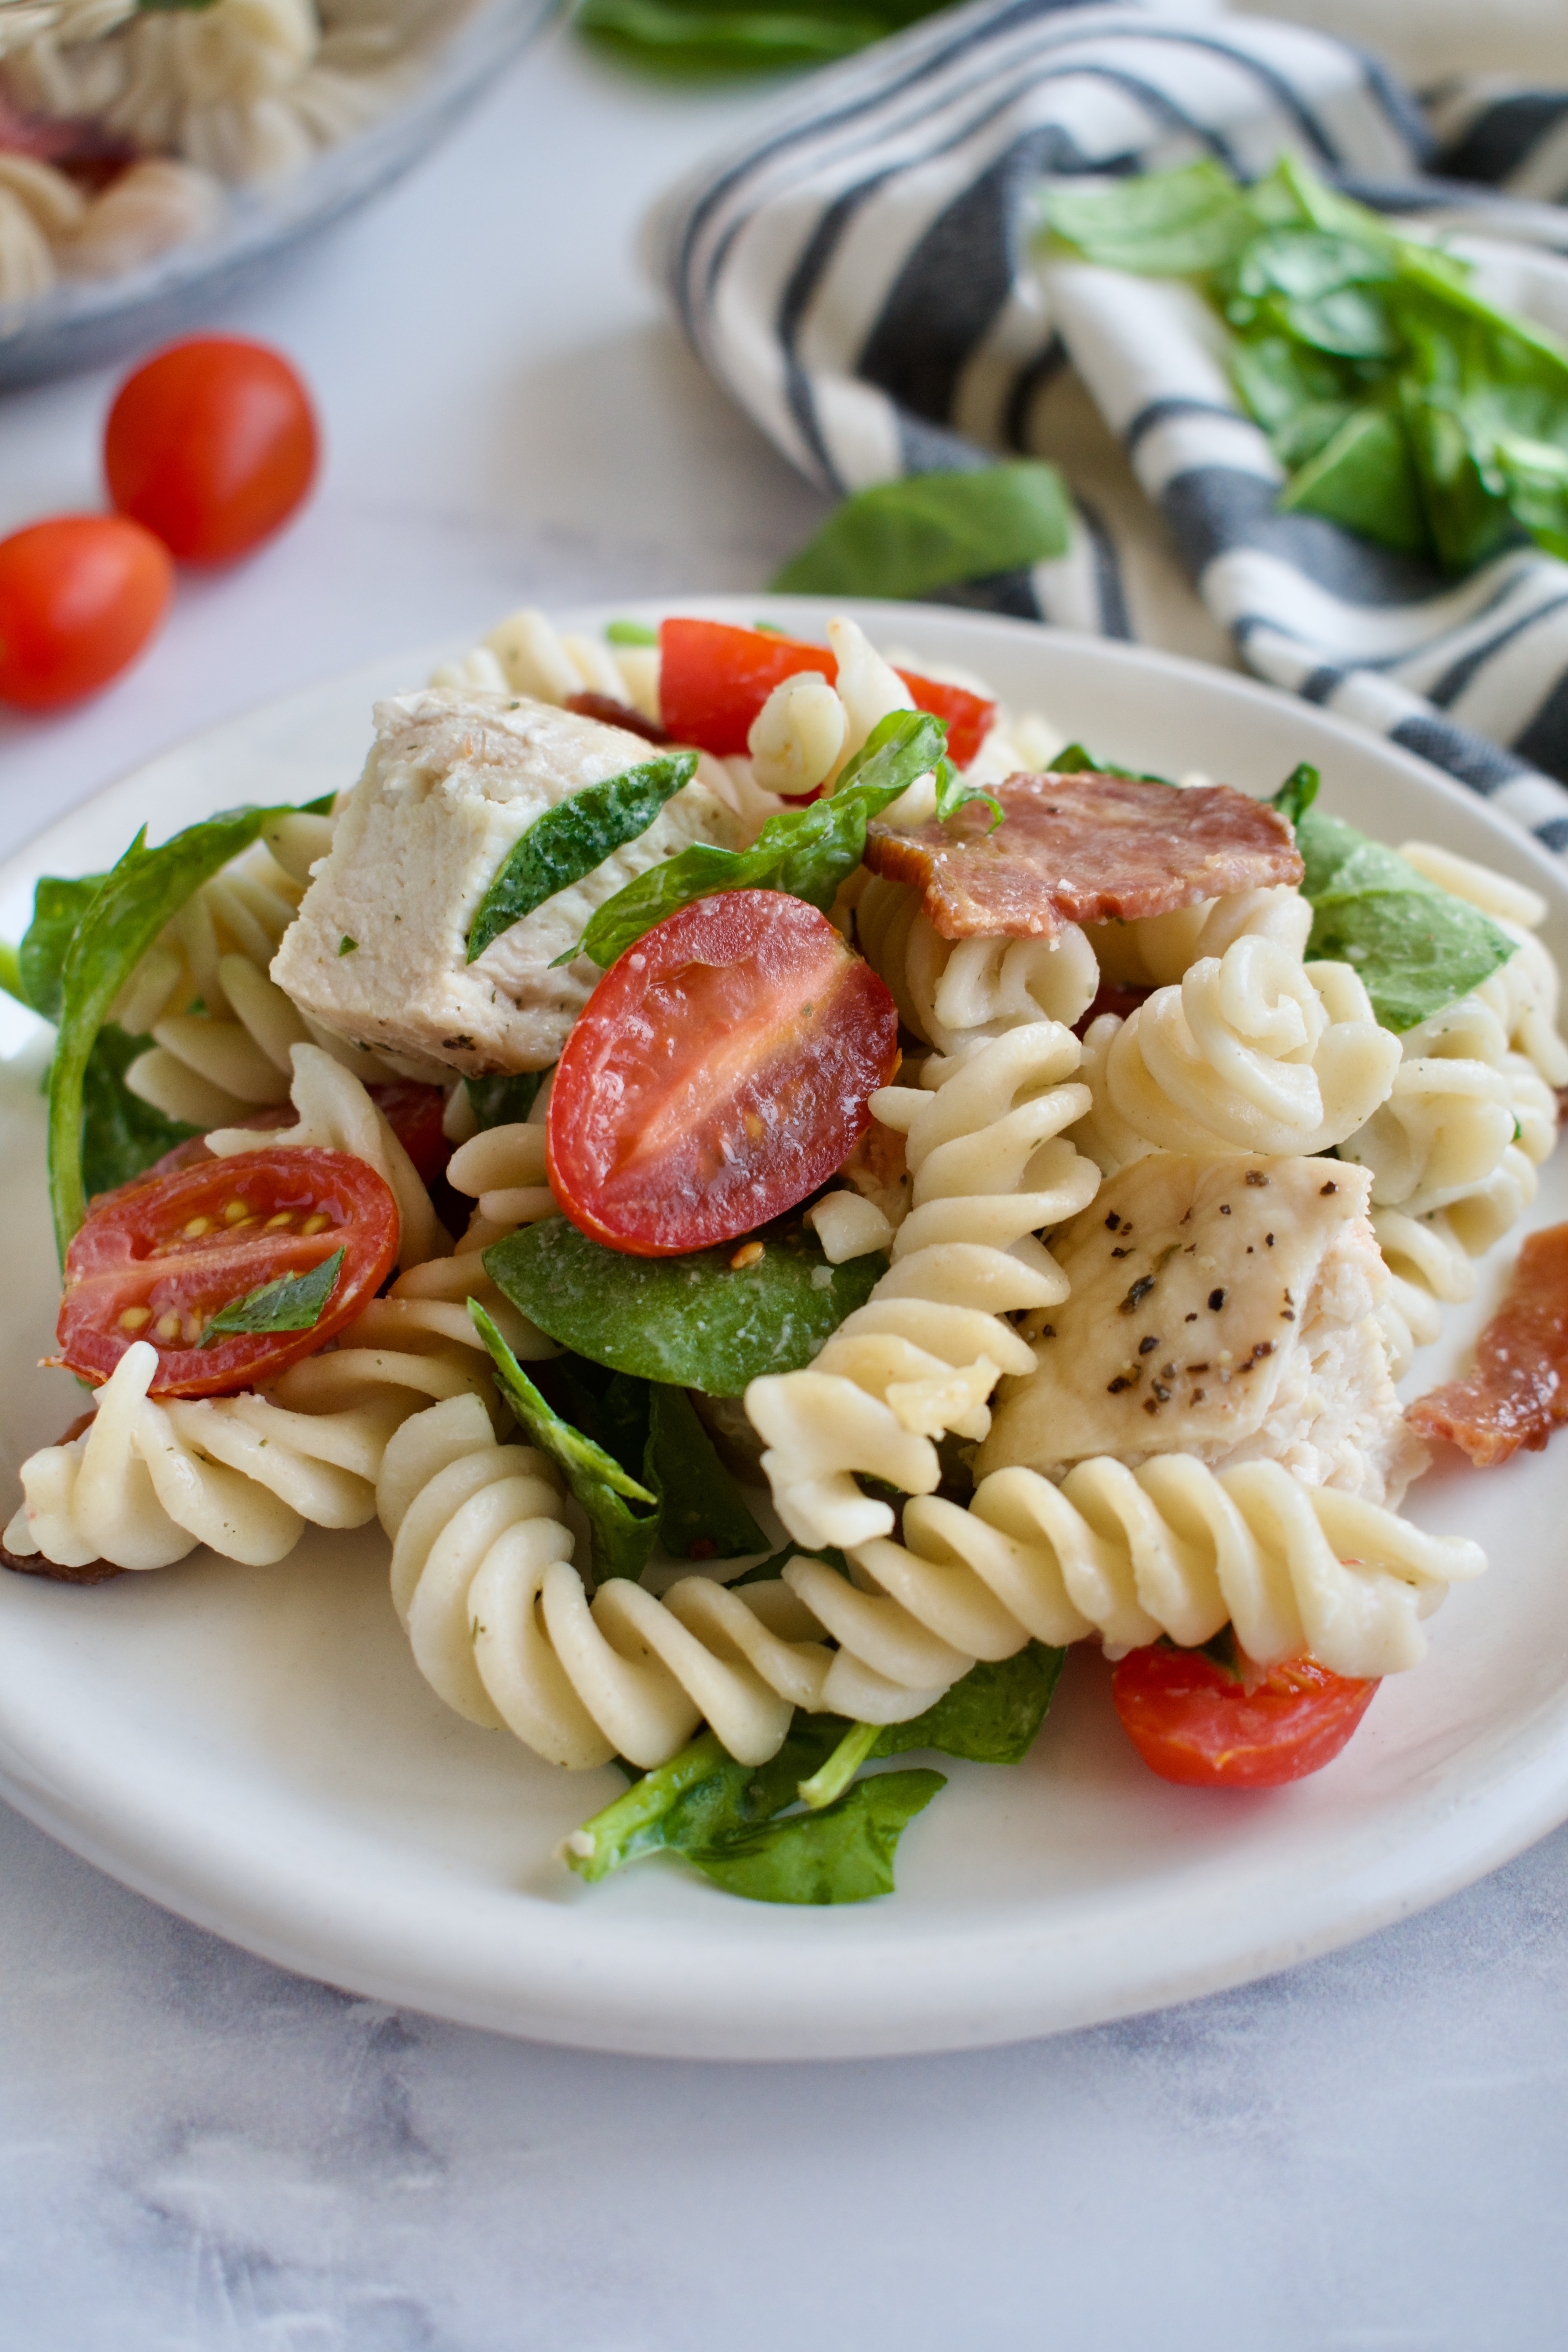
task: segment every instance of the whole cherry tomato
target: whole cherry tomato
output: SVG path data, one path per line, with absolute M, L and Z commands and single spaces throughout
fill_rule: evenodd
M 374 1169 L 348 1153 L 307 1147 L 274 1146 L 193 1165 L 120 1188 L 97 1202 L 68 1247 L 58 1336 L 65 1366 L 95 1384 L 107 1379 L 129 1347 L 142 1339 L 156 1346 L 161 1362 L 150 1393 L 168 1397 L 225 1393 L 257 1385 L 321 1347 L 366 1305 L 393 1265 L 400 1236 L 392 1191 Z M 313 1326 L 306 1329 L 230 1334 L 202 1346 L 205 1328 L 218 1309 L 277 1277 L 308 1273 L 342 1246 L 345 1255 L 330 1297 Z
M 837 659 L 829 649 L 775 634 L 698 619 L 673 618 L 660 627 L 660 698 L 663 726 L 672 739 L 724 757 L 746 752 L 750 730 L 773 689 L 790 676 L 815 669 L 832 682 L 837 678 Z M 948 721 L 948 754 L 961 769 L 973 759 L 994 719 L 995 704 L 963 688 L 899 670 L 917 707 Z
M 202 564 L 224 564 L 247 552 L 279 528 L 304 499 L 316 471 L 319 441 L 312 406 L 300 376 L 281 355 L 261 344 L 229 337 L 203 337 L 177 343 L 153 356 L 126 379 L 112 405 L 106 430 L 105 468 L 113 505 L 156 534 L 179 559 Z
M 817 910 L 785 894 L 755 889 L 727 892 L 683 907 L 638 940 L 605 975 L 571 1033 L 552 1088 L 547 1126 L 549 1179 L 566 1214 L 593 1238 L 627 1254 L 652 1256 L 690 1251 L 751 1233 L 813 1192 L 845 1159 L 870 1121 L 869 1095 L 890 1079 L 898 1060 L 896 1005 L 885 986 Z
M 26 709 L 44 710 L 72 702 L 102 688 L 137 656 L 161 625 L 171 596 L 174 570 L 160 541 L 137 523 L 115 516 L 61 516 L 31 525 L 0 542 L 0 698 Z
M 1286 1784 L 1320 1769 L 1342 1749 L 1369 1706 L 1378 1681 L 1341 1677 L 1306 1655 L 1271 1666 L 1230 1673 L 1203 1651 L 1158 1644 L 1131 1651 L 1115 1667 L 1112 1693 L 1119 1716 L 1142 1759 L 1161 1778 L 1193 1787 L 1262 1788 Z

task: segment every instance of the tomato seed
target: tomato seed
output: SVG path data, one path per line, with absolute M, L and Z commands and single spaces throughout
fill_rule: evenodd
M 302 1235 L 311 1235 L 326 1228 L 331 1221 L 325 1213 L 316 1213 L 306 1219 L 300 1229 Z
M 159 1318 L 156 1328 L 157 1338 L 167 1342 L 178 1339 L 180 1335 L 180 1321 L 178 1316 L 172 1312 L 167 1312 Z
M 237 1199 L 227 1203 L 224 1211 L 225 1222 L 232 1225 L 251 1220 L 250 1204 Z
M 126 1308 L 119 1318 L 121 1327 L 129 1331 L 139 1331 L 151 1320 L 151 1311 L 149 1307 L 138 1306 Z
M 183 1229 L 184 1236 L 193 1238 L 201 1236 L 211 1229 L 211 1220 L 205 1217 L 195 1217 L 187 1222 Z
M 276 1213 L 267 1221 L 267 1231 L 289 1225 L 291 1222 L 292 1213 L 284 1211 Z
M 759 1241 L 752 1240 L 743 1244 L 735 1253 L 730 1262 L 731 1270 L 742 1270 L 759 1262 L 764 1254 L 764 1244 Z

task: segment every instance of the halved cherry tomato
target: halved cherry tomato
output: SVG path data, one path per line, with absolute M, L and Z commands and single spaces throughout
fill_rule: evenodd
M 173 568 L 163 544 L 137 523 L 115 516 L 60 516 L 30 526 L 0 541 L 0 698 L 24 709 L 42 710 L 69 703 L 102 688 L 139 655 L 163 622 L 173 588 Z
M 887 989 L 821 914 L 794 897 L 761 890 L 736 890 L 689 904 L 645 934 L 606 973 L 572 1031 L 552 1089 L 546 1136 L 551 1182 L 566 1214 L 592 1237 L 627 1254 L 653 1256 L 696 1249 L 749 1234 L 808 1195 L 841 1163 L 870 1120 L 869 1096 L 890 1078 L 898 1059 L 896 1007 Z
M 1339 1754 L 1355 1729 L 1378 1686 L 1377 1681 L 1341 1677 L 1306 1655 L 1266 1668 L 1253 1668 L 1238 1681 L 1203 1652 L 1157 1645 L 1131 1651 L 1115 1667 L 1112 1693 L 1119 1716 L 1142 1759 L 1161 1778 L 1192 1787 L 1261 1788 L 1282 1785 L 1315 1772 Z
M 58 1336 L 65 1366 L 96 1384 L 106 1380 L 132 1343 L 145 1339 L 157 1348 L 161 1363 L 151 1393 L 167 1398 L 222 1393 L 257 1385 L 323 1346 L 374 1294 L 395 1257 L 400 1230 L 393 1193 L 375 1170 L 347 1153 L 313 1148 L 277 1146 L 210 1160 L 121 1189 L 94 1207 L 68 1247 Z M 226 1335 L 205 1349 L 198 1343 L 216 1310 L 278 1276 L 305 1274 L 342 1246 L 346 1254 L 332 1292 L 316 1324 L 307 1330 Z
M 232 337 L 200 337 L 172 345 L 144 362 L 121 384 L 108 418 L 105 444 L 106 476 L 114 506 L 155 533 L 179 559 L 198 563 L 225 563 L 247 553 L 279 528 L 305 497 L 317 469 L 318 436 L 312 406 L 300 375 L 279 353 L 261 344 Z
M 751 728 L 773 690 L 790 676 L 815 669 L 832 682 L 837 678 L 837 660 L 829 649 L 766 632 L 701 620 L 672 618 L 660 627 L 660 700 L 663 726 L 672 739 L 723 757 L 745 753 Z M 960 768 L 969 765 L 994 720 L 995 703 L 967 690 L 899 670 L 918 708 L 948 720 L 948 754 Z

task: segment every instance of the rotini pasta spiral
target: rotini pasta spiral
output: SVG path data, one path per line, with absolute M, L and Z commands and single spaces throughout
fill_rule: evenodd
M 1132 1471 L 1106 1457 L 1077 1465 L 1059 1486 L 1025 1468 L 1000 1469 L 983 1481 L 968 1510 L 932 1496 L 905 1505 L 902 1541 L 875 1540 L 851 1548 L 863 1589 L 847 1585 L 819 1562 L 793 1560 L 783 1573 L 841 1646 L 823 1694 L 829 1708 L 844 1703 L 842 1662 L 850 1656 L 896 1688 L 914 1659 L 905 1646 L 919 1635 L 948 1645 L 950 1682 L 977 1660 L 1009 1656 L 1030 1637 L 1060 1644 L 1099 1631 L 1113 1656 L 1164 1634 L 1187 1646 L 1207 1640 L 1229 1620 L 1247 1655 L 1264 1664 L 1307 1651 L 1335 1673 L 1369 1677 L 1414 1666 L 1425 1651 L 1417 1622 L 1438 1604 L 1449 1583 L 1482 1574 L 1486 1558 L 1468 1538 L 1430 1537 L 1381 1507 L 1298 1480 L 1276 1463 L 1250 1463 L 1216 1474 L 1188 1455 L 1163 1454 Z
M 1240 937 L 1268 940 L 1299 961 L 1304 958 L 1312 924 L 1312 908 L 1298 889 L 1286 884 L 1237 891 L 1219 899 L 1204 900 L 1163 915 L 1105 922 L 1089 927 L 1087 933 L 1103 982 L 1121 985 L 1162 987 L 1178 982 L 1196 961 L 1222 955 Z
M 1068 925 L 1055 938 L 973 937 L 954 941 L 942 938 L 925 913 L 917 891 L 884 877 L 871 876 L 855 903 L 855 919 L 861 950 L 892 992 L 902 1020 L 910 1032 L 948 1055 L 1023 1024 L 1050 1019 L 1072 1027 L 1093 1002 L 1100 976 L 1087 931 Z
M 781 1518 L 798 1542 L 847 1546 L 888 1532 L 893 1521 L 889 1507 L 860 1491 L 856 1475 L 877 1477 L 912 1495 L 934 1491 L 940 1473 L 933 1440 L 946 1433 L 980 1439 L 989 1427 L 988 1397 L 1001 1374 L 1032 1370 L 1032 1350 L 1003 1317 L 1062 1300 L 1067 1283 L 1037 1234 L 1088 1205 L 1100 1174 L 1061 1135 L 1089 1108 L 1088 1089 L 1071 1080 L 1080 1057 L 1078 1042 L 1062 1024 L 1041 1021 L 923 1066 L 921 1088 L 884 1087 L 871 1100 L 876 1118 L 904 1134 L 913 1182 L 912 1209 L 894 1237 L 891 1267 L 807 1369 L 752 1382 L 745 1411 L 769 1449 L 763 1457 Z
M 1400 1058 L 1399 1041 L 1377 1024 L 1364 989 L 1349 965 L 1328 962 L 1303 964 L 1273 940 L 1243 934 L 1218 958 L 1204 958 L 1190 967 L 1180 984 L 1154 992 L 1110 1037 L 1101 1066 L 1110 1108 L 1134 1133 L 1165 1150 L 1188 1152 L 1257 1151 L 1279 1155 L 1320 1153 L 1362 1126 L 1390 1092 Z
M 1472 992 L 1500 1018 L 1510 1051 L 1525 1055 L 1545 1084 L 1554 1088 L 1568 1086 L 1568 1047 L 1557 1029 L 1562 981 L 1554 960 L 1543 942 L 1532 936 L 1546 917 L 1546 903 L 1538 894 L 1488 867 L 1426 843 L 1413 841 L 1402 845 L 1401 854 L 1428 879 L 1478 908 L 1519 944 L 1517 952 Z
M 1551 1090 L 1524 1055 L 1510 1052 L 1502 1022 L 1478 994 L 1463 999 L 1401 1035 L 1402 1059 L 1389 1097 L 1364 1126 L 1341 1141 L 1340 1155 L 1373 1170 L 1373 1202 L 1376 1207 L 1401 1207 L 1410 1218 L 1455 1205 L 1484 1188 L 1511 1150 L 1531 1172 L 1515 1171 L 1526 1202 L 1534 1193 L 1533 1168 L 1544 1162 L 1555 1142 L 1558 1107 Z
M 660 722 L 658 647 L 611 646 L 587 635 L 560 632 L 544 613 L 525 606 L 509 616 L 479 646 L 457 662 L 438 666 L 429 680 L 434 688 L 473 688 L 518 693 L 560 707 L 582 693 L 594 693 L 627 703 L 653 723 Z
M 646 1769 L 668 1760 L 705 1716 L 732 1755 L 761 1763 L 782 1744 L 795 1706 L 817 1706 L 831 1655 L 810 1637 L 820 1629 L 784 1585 L 771 1581 L 735 1595 L 702 1578 L 682 1578 L 661 1601 L 624 1579 L 604 1583 L 591 1600 L 572 1560 L 573 1537 L 561 1519 L 562 1500 L 547 1462 L 531 1448 L 496 1444 L 481 1412 L 460 1399 L 409 1422 L 387 1447 L 377 1494 L 382 1520 L 394 1540 L 393 1592 L 422 1672 L 447 1703 L 476 1723 L 505 1727 L 546 1760 L 574 1769 L 595 1766 L 617 1753 Z

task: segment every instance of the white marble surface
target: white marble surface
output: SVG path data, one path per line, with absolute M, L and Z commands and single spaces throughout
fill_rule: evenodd
M 395 2013 L 289 1978 L 158 1912 L 0 1811 L 0 2339 L 32 2352 L 710 2352 L 724 2348 L 1163 2352 L 1546 2352 L 1563 2342 L 1568 2262 L 1560 2217 L 1568 2139 L 1568 1831 L 1426 1916 L 1284 1978 L 1152 2019 L 982 2056 L 795 2070 L 658 2064 L 535 2049 Z M 635 274 L 629 238 L 644 198 L 735 119 L 732 98 L 649 96 L 582 64 L 552 34 L 450 145 L 381 206 L 216 322 L 276 338 L 305 365 L 323 404 L 331 451 L 321 496 L 299 527 L 247 569 L 184 590 L 166 638 L 137 675 L 87 712 L 46 725 L 0 721 L 0 852 L 147 753 L 221 717 L 393 646 L 484 625 L 511 601 L 755 583 L 810 526 L 816 501 L 704 383 Z M 0 403 L 0 527 L 92 499 L 107 374 Z

